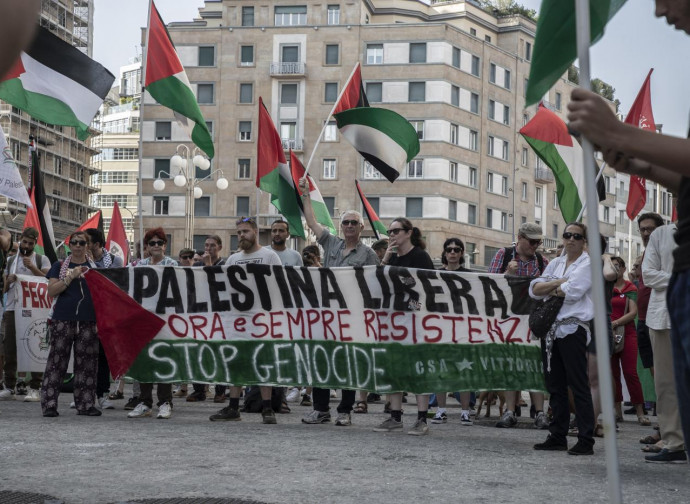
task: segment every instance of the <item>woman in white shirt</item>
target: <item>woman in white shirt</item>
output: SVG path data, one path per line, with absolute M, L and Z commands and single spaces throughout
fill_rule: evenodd
M 594 440 L 593 436 L 594 424 L 593 403 L 588 381 L 586 348 L 590 340 L 589 322 L 594 314 L 591 296 L 590 256 L 585 252 L 587 227 L 580 223 L 571 223 L 566 226 L 563 236 L 565 254 L 550 262 L 541 277 L 534 279 L 531 283 L 529 292 L 531 297 L 541 301 L 552 295 L 564 298 L 563 304 L 550 331 L 542 342 L 542 355 L 546 386 L 549 392 L 553 418 L 549 426 L 550 433 L 545 442 L 534 445 L 535 450 L 566 451 L 573 455 L 592 455 Z M 569 419 L 568 390 L 569 386 L 574 396 L 578 427 L 578 443 L 568 451 L 567 438 Z

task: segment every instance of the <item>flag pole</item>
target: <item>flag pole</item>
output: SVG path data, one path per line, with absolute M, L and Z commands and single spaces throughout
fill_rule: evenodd
M 608 163 L 604 162 L 601 167 L 597 175 L 595 180 L 595 184 L 597 184 L 600 179 L 607 164 Z M 577 217 L 576 221 L 580 221 L 587 207 L 587 201 L 585 201 L 585 203 L 581 209 Z
M 611 366 L 608 358 L 609 352 L 608 332 L 610 322 L 607 315 L 604 292 L 604 282 L 601 259 L 602 255 L 598 217 L 598 212 L 587 212 L 588 238 L 592 283 L 592 298 L 595 312 L 594 323 L 595 343 L 598 357 L 597 361 L 602 412 L 603 418 L 605 453 L 608 485 L 609 501 L 614 504 L 622 504 L 622 499 L 616 438 Z M 591 37 L 590 26 L 590 0 L 575 0 L 577 51 L 580 66 L 580 86 L 586 90 L 591 90 L 590 73 L 590 55 L 589 50 Z M 585 178 L 586 200 L 591 208 L 595 208 L 598 203 L 598 194 L 594 174 L 594 150 L 591 142 L 584 138 L 582 143 Z
M 153 0 L 149 0 L 149 4 L 147 18 L 147 27 L 145 39 L 146 44 L 142 52 L 141 90 L 140 104 L 139 139 L 139 164 L 138 169 L 139 173 L 138 180 L 138 203 L 139 225 L 139 236 L 141 259 L 143 259 L 144 253 L 143 199 L 142 165 L 143 161 L 143 115 L 145 96 L 146 68 L 146 61 L 149 44 L 150 26 L 151 12 Z
M 360 64 L 361 63 L 357 62 L 354 67 L 344 86 L 342 88 L 337 98 L 333 107 L 328 115 L 324 125 L 318 137 L 309 159 L 307 164 L 305 168 L 305 172 L 304 176 L 308 175 L 310 166 L 316 151 L 320 143 L 322 137 L 325 130 L 328 125 L 328 121 L 333 114 L 343 95 L 355 73 Z

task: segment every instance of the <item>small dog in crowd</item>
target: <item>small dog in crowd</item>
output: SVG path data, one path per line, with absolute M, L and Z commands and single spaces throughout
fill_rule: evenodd
M 499 416 L 502 416 L 504 409 L 505 399 L 505 395 L 503 391 L 481 391 L 481 392 L 477 400 L 477 408 L 476 417 L 479 417 L 482 409 L 482 405 L 486 402 L 486 412 L 485 417 L 490 417 L 491 404 L 495 404 L 497 398 L 499 403 Z

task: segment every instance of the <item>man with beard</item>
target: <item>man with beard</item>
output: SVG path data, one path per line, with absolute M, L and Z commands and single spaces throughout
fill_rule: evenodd
M 193 267 L 214 266 L 221 266 L 226 262 L 219 254 L 222 249 L 222 239 L 217 235 L 208 235 L 205 241 L 204 248 L 204 253 L 201 257 L 201 260 L 193 263 Z M 194 392 L 187 397 L 186 402 L 202 402 L 206 400 L 206 385 L 199 383 L 193 383 Z M 221 403 L 225 402 L 225 397 L 226 385 L 215 385 L 214 403 Z
M 88 253 L 91 257 L 98 268 L 119 268 L 124 266 L 122 258 L 114 255 L 104 248 L 105 238 L 103 232 L 96 228 L 90 228 L 85 230 L 89 238 L 89 243 L 87 246 Z M 114 409 L 114 404 L 108 399 L 110 384 L 110 373 L 108 361 L 99 338 L 98 344 L 99 350 L 96 393 L 98 405 L 103 409 Z
M 283 266 L 303 266 L 303 261 L 301 255 L 295 250 L 287 248 L 286 244 L 290 237 L 288 222 L 278 219 L 273 222 L 271 226 L 271 235 L 272 237 L 271 248 L 279 257 Z
M 237 220 L 237 233 L 240 251 L 230 256 L 226 262 L 227 265 L 263 264 L 268 265 L 282 265 L 281 260 L 275 252 L 267 247 L 262 247 L 258 242 L 258 226 L 254 220 L 248 217 Z M 238 386 L 230 386 L 230 404 L 209 417 L 211 421 L 236 421 L 241 420 L 239 409 L 239 400 L 242 387 Z M 262 418 L 264 424 L 276 424 L 275 413 L 272 408 L 271 404 L 272 386 L 260 386 L 262 402 Z
M 22 231 L 17 254 L 9 259 L 5 271 L 4 288 L 7 292 L 7 302 L 2 321 L 3 326 L 5 359 L 4 365 L 5 383 L 5 388 L 0 391 L 0 399 L 10 400 L 14 399 L 16 382 L 17 364 L 17 355 L 15 317 L 14 309 L 16 300 L 13 285 L 17 279 L 17 275 L 28 275 L 44 277 L 49 270 L 51 265 L 49 259 L 34 252 L 34 248 L 39 236 L 39 231 L 32 227 L 28 227 Z M 32 373 L 28 391 L 23 400 L 29 402 L 38 402 L 40 398 L 39 391 L 43 377 L 43 373 Z

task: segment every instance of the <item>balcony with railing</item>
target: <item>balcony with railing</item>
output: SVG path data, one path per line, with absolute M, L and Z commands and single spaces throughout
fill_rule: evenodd
M 546 183 L 554 182 L 554 177 L 552 171 L 547 168 L 536 167 L 535 170 L 535 182 Z
M 283 150 L 288 150 L 292 149 L 294 151 L 303 151 L 303 139 L 281 139 Z
M 305 76 L 306 72 L 306 64 L 301 62 L 272 62 L 270 68 L 270 72 L 271 76 L 288 77 L 290 76 L 299 77 Z

